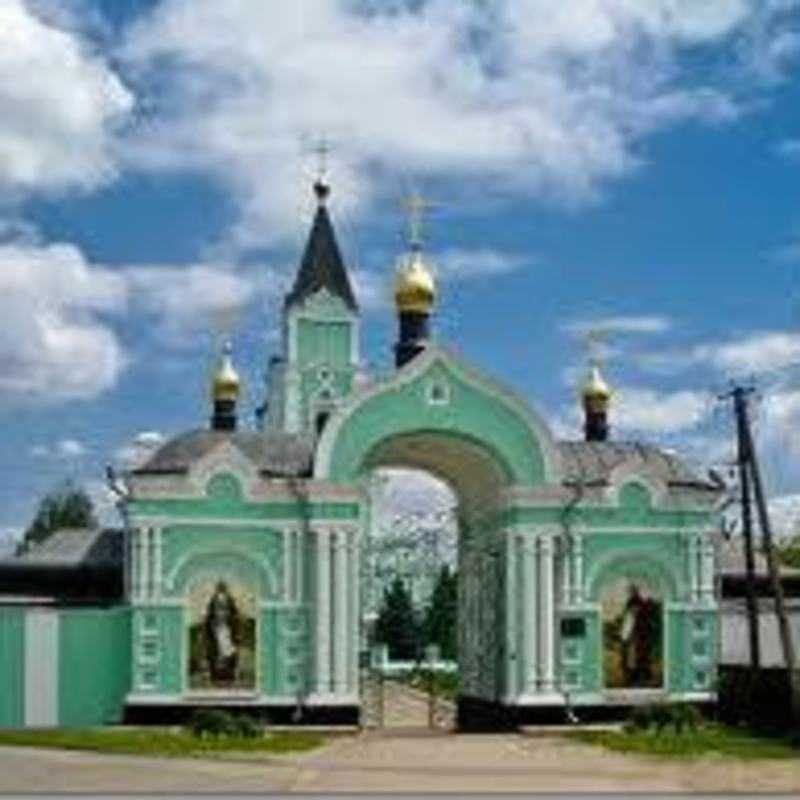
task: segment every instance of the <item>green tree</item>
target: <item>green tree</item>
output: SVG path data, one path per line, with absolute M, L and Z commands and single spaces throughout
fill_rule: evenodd
M 413 609 L 410 595 L 402 579 L 397 575 L 389 588 L 384 590 L 383 602 L 376 624 L 375 633 L 377 641 L 388 645 L 390 658 L 396 660 L 411 660 L 417 658 L 419 649 L 419 627 Z
M 438 644 L 442 659 L 455 660 L 457 657 L 457 574 L 450 572 L 449 566 L 445 564 L 441 569 L 426 611 L 424 626 L 424 637 L 426 644 Z
M 778 548 L 778 557 L 781 564 L 791 568 L 800 569 L 800 537 L 796 536 L 788 542 Z
M 59 529 L 96 527 L 97 523 L 92 502 L 86 491 L 68 481 L 55 490 L 49 493 L 41 500 L 34 517 L 17 548 L 17 554 L 25 553 L 33 546 L 44 541 Z

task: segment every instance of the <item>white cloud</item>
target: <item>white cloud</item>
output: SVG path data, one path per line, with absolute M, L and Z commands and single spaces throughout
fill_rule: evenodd
M 444 279 L 465 280 L 504 275 L 522 268 L 528 263 L 530 259 L 517 254 L 500 251 L 488 248 L 480 248 L 471 250 L 454 248 L 435 253 L 431 256 L 438 275 Z
M 87 450 L 86 446 L 76 439 L 69 438 L 58 441 L 51 445 L 47 445 L 41 444 L 32 446 L 29 453 L 36 458 L 61 458 L 68 459 L 79 458 L 86 454 Z
M 0 558 L 6 558 L 12 556 L 16 548 L 18 542 L 22 536 L 22 529 L 16 528 L 8 528 L 4 529 L 0 529 Z
M 220 265 L 206 264 L 193 264 L 180 266 L 160 265 L 129 267 L 122 273 L 129 285 L 134 306 L 155 318 L 161 333 L 172 345 L 180 346 L 191 341 L 191 335 L 199 331 L 231 329 L 243 310 L 254 300 L 257 288 L 254 269 L 245 274 Z M 261 273 L 262 280 L 266 279 L 267 271 Z
M 62 439 L 57 443 L 56 450 L 57 454 L 66 458 L 77 458 L 86 454 L 86 447 L 82 443 L 75 439 Z
M 793 494 L 771 498 L 768 504 L 771 525 L 776 538 L 792 538 L 800 535 L 800 494 Z
M 665 442 L 676 442 L 675 436 L 685 442 L 691 434 L 698 443 L 702 428 L 710 418 L 714 407 L 714 397 L 708 393 L 686 389 L 670 391 L 624 385 L 615 388 L 609 415 L 613 439 L 639 438 L 643 437 Z M 583 412 L 578 403 L 572 403 L 553 416 L 551 424 L 557 435 L 569 439 L 575 438 L 583 423 Z
M 373 479 L 378 487 L 375 496 L 376 506 L 382 519 L 387 522 L 398 515 L 423 514 L 432 519 L 438 519 L 437 515 L 447 513 L 455 507 L 457 500 L 451 489 L 445 483 L 422 471 L 396 468 L 383 468 L 377 470 Z
M 17 193 L 70 188 L 92 188 L 109 180 L 116 173 L 113 135 L 132 107 L 133 97 L 107 63 L 82 40 L 77 32 L 60 28 L 33 13 L 30 5 L 22 0 L 4 0 L 0 6 L 0 101 L 0 190 Z
M 562 325 L 562 330 L 576 337 L 582 337 L 593 332 L 603 335 L 612 334 L 656 334 L 663 333 L 671 329 L 672 321 L 665 317 L 656 315 L 640 316 L 619 316 L 570 321 Z
M 132 439 L 117 450 L 114 455 L 114 460 L 122 469 L 134 469 L 140 466 L 165 442 L 165 437 L 160 431 L 144 431 L 135 435 Z
M 34 228 L 9 225 L 7 241 L 0 240 L 0 384 L 0 400 L 11 404 L 28 399 L 46 403 L 91 398 L 113 388 L 131 359 L 118 332 L 138 312 L 148 319 L 161 347 L 182 347 L 194 341 L 196 332 L 232 328 L 238 316 L 255 299 L 259 278 L 266 279 L 267 268 L 255 267 L 238 270 L 217 264 L 104 266 L 90 263 L 80 249 L 69 243 L 42 243 Z
M 778 331 L 766 331 L 751 334 L 740 340 L 717 345 L 702 346 L 696 349 L 694 356 L 695 360 L 709 362 L 721 371 L 744 372 L 755 372 L 768 371 L 785 368 L 791 364 L 800 361 L 800 334 Z
M 621 387 L 616 393 L 613 412 L 613 424 L 618 429 L 626 431 L 654 434 L 670 434 L 695 428 L 709 417 L 713 408 L 714 398 L 709 393 L 690 390 L 681 390 L 670 392 L 661 392 L 646 388 L 630 387 Z
M 363 213 L 381 199 L 378 187 L 395 184 L 386 174 L 410 173 L 435 179 L 458 173 L 477 193 L 492 188 L 575 202 L 594 197 L 603 182 L 626 174 L 641 163 L 638 145 L 648 134 L 687 119 L 720 123 L 740 113 L 736 93 L 744 81 L 730 81 L 730 63 L 752 61 L 747 32 L 769 25 L 776 36 L 788 26 L 775 4 L 752 0 L 563 0 L 518 0 L 489 3 L 430 0 L 421 4 L 323 0 L 270 4 L 268 14 L 262 0 L 165 0 L 130 33 L 123 57 L 152 111 L 127 142 L 132 162 L 156 169 L 210 170 L 235 191 L 242 212 L 234 237 L 242 245 L 278 240 L 296 231 L 303 211 L 312 209 L 299 161 L 311 138 L 324 133 L 335 144 L 332 167 L 336 183 L 333 201 L 348 213 Z M 727 72 L 690 80 L 681 58 L 699 47 L 728 52 Z
M 669 350 L 638 354 L 635 359 L 639 366 L 656 372 L 671 373 L 695 366 L 709 366 L 726 376 L 752 375 L 784 369 L 800 361 L 800 334 L 783 331 L 754 331 L 737 339 L 721 342 L 710 342 L 692 346 L 682 350 Z
M 530 260 L 521 256 L 488 248 L 479 248 L 474 250 L 460 249 L 450 249 L 430 253 L 426 256 L 438 281 L 442 283 L 450 281 L 458 282 L 476 280 L 487 277 L 504 275 L 521 268 Z M 360 308 L 368 312 L 379 311 L 392 307 L 395 272 L 363 269 L 350 269 L 355 292 Z M 377 262 L 385 260 L 382 253 Z
M 117 336 L 106 320 L 107 316 L 124 310 L 127 294 L 124 280 L 107 270 L 90 265 L 76 247 L 66 244 L 39 245 L 22 242 L 0 245 L 0 354 L 0 397 L 13 400 L 31 397 L 47 401 L 92 397 L 112 387 L 125 366 L 126 356 Z

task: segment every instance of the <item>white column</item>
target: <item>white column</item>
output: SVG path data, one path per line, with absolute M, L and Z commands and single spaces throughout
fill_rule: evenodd
M 296 602 L 302 602 L 306 600 L 304 596 L 304 549 L 306 546 L 306 537 L 303 531 L 296 530 L 294 533 L 294 541 L 295 545 L 294 550 L 295 588 L 295 596 L 294 598 Z
M 524 622 L 523 640 L 524 644 L 525 684 L 523 690 L 526 694 L 536 692 L 538 661 L 538 616 L 536 558 L 537 541 L 532 535 L 527 534 L 523 546 L 524 582 L 523 586 L 524 608 L 523 618 Z
M 291 602 L 294 589 L 294 576 L 292 568 L 292 554 L 293 532 L 285 528 L 282 532 L 283 564 L 283 591 L 282 593 L 284 602 Z
M 139 596 L 139 564 L 138 560 L 139 538 L 139 530 L 130 527 L 128 534 L 128 550 L 125 557 L 129 564 L 129 578 L 130 582 L 129 589 L 129 596 L 132 602 L 138 600 Z
M 506 533 L 504 544 L 505 552 L 506 618 L 505 644 L 506 678 L 505 693 L 507 697 L 513 697 L 518 693 L 516 665 L 522 654 L 518 652 L 517 641 L 517 614 L 516 563 L 514 543 L 514 538 Z
M 25 727 L 58 726 L 59 720 L 59 652 L 60 619 L 58 612 L 29 609 L 24 616 L 24 659 L 25 679 L 23 703 Z
M 330 663 L 331 647 L 330 588 L 330 532 L 326 529 L 317 528 L 316 533 L 316 615 L 317 660 L 316 681 L 317 692 L 321 694 L 329 694 L 331 687 Z
M 145 527 L 140 529 L 138 539 L 139 539 L 140 573 L 140 600 L 146 600 L 149 594 L 150 573 L 149 568 L 149 528 Z
M 162 593 L 162 576 L 163 564 L 162 541 L 162 529 L 160 526 L 153 529 L 153 545 L 154 551 L 153 566 L 153 593 L 156 598 L 160 598 Z
M 562 546 L 560 550 L 561 599 L 562 606 L 567 606 L 571 604 L 573 600 L 573 589 L 572 582 L 573 574 L 574 554 L 573 542 L 571 537 L 564 537 L 562 540 Z
M 540 609 L 539 620 L 540 642 L 540 687 L 542 691 L 550 691 L 554 683 L 554 632 L 555 628 L 554 609 L 554 596 L 555 592 L 554 575 L 553 541 L 551 536 L 545 535 L 539 538 L 539 556 Z
M 333 689 L 335 693 L 340 694 L 346 692 L 347 682 L 347 653 L 349 648 L 348 621 L 348 568 L 347 535 L 344 530 L 340 530 L 335 533 L 333 583 L 334 601 L 334 674 Z
M 360 573 L 359 554 L 359 547 L 360 529 L 354 528 L 349 532 L 348 541 L 348 554 L 349 558 L 348 567 L 349 602 L 349 628 L 350 632 L 348 644 L 349 661 L 348 678 L 348 691 L 354 694 L 357 690 L 358 680 L 359 634 L 359 623 L 361 612 L 359 605 L 359 577 Z
M 695 537 L 693 533 L 687 535 L 688 582 L 689 602 L 694 602 L 696 599 L 696 587 L 697 583 L 696 566 L 697 566 Z
M 702 562 L 702 575 L 701 592 L 703 599 L 710 602 L 714 600 L 714 549 L 713 544 L 709 537 L 701 534 Z

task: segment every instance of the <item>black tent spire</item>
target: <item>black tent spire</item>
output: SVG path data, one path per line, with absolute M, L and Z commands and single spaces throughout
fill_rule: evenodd
M 326 204 L 330 191 L 329 185 L 321 178 L 314 183 L 314 191 L 318 201 L 318 205 L 310 233 L 295 282 L 285 301 L 287 307 L 301 302 L 323 288 L 342 299 L 350 309 L 357 312 L 358 307 L 337 242 Z

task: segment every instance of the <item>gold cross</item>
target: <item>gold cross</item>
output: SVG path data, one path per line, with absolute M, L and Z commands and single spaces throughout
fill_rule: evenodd
M 600 367 L 603 366 L 607 352 L 605 345 L 605 341 L 609 333 L 607 329 L 599 326 L 590 328 L 584 333 L 584 343 L 590 364 Z
M 417 248 L 422 247 L 423 237 L 423 229 L 426 211 L 441 205 L 424 197 L 417 190 L 413 190 L 410 194 L 403 199 L 402 203 L 408 215 L 409 229 L 409 237 L 411 246 Z

